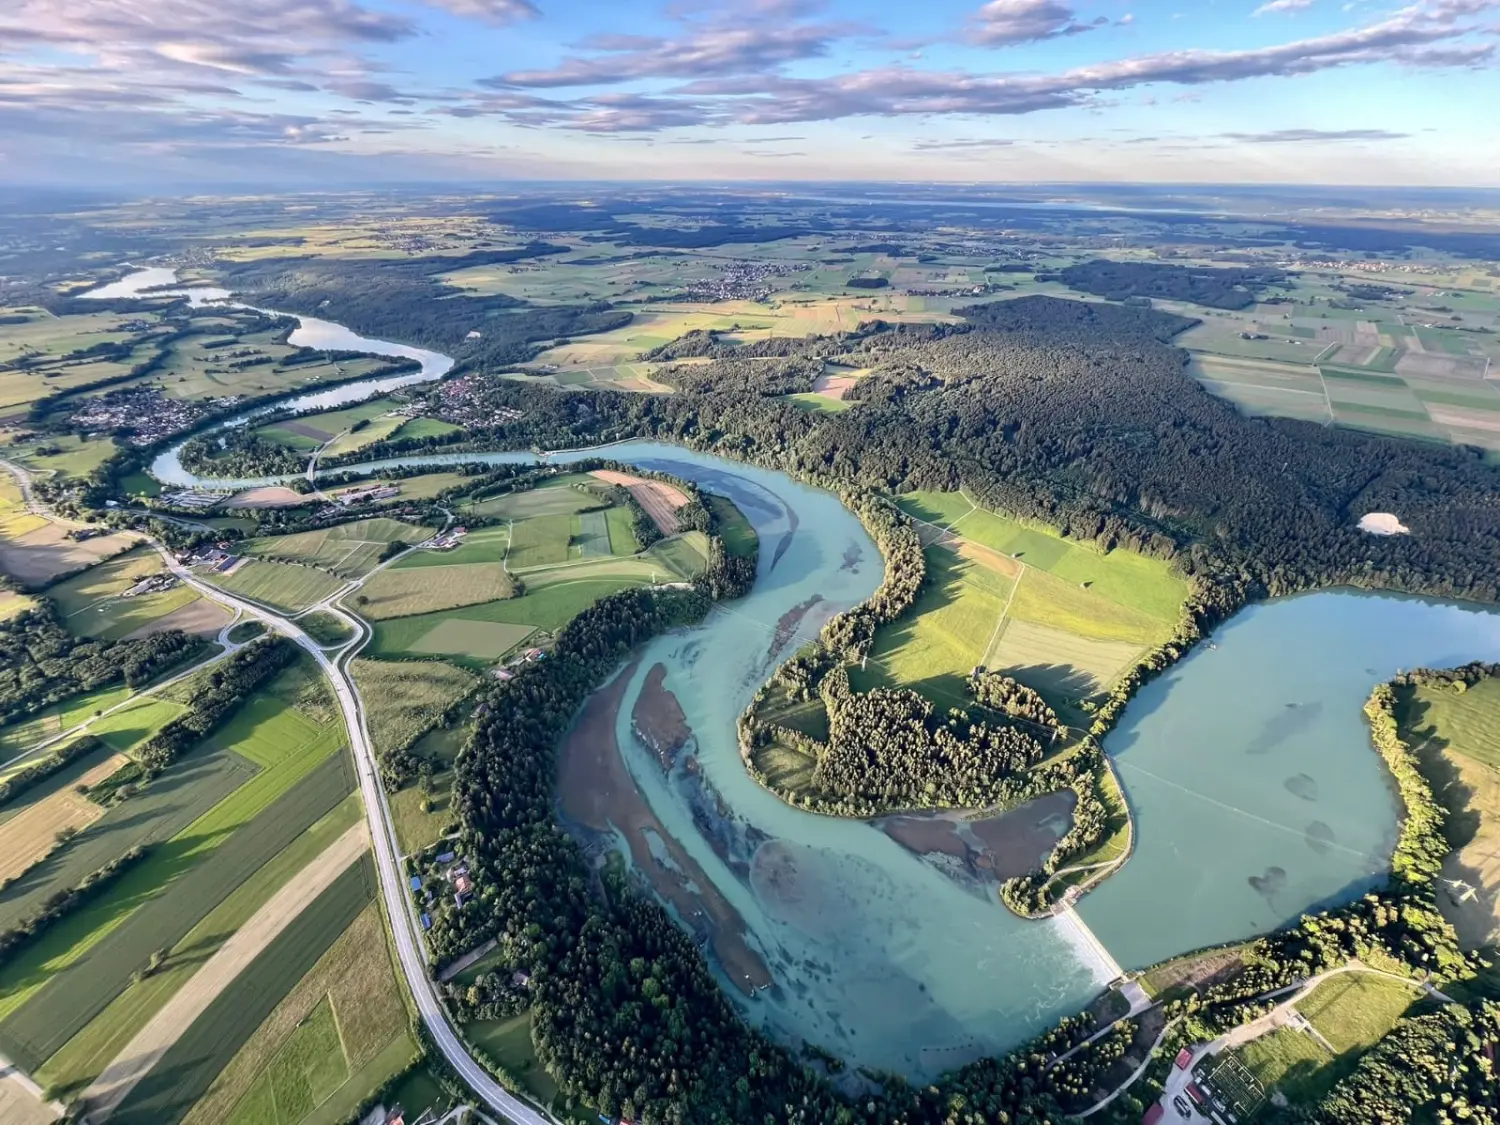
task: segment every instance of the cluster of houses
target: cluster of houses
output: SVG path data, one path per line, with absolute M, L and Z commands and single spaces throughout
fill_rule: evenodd
M 190 429 L 208 413 L 210 405 L 205 402 L 171 398 L 152 387 L 115 392 L 84 400 L 80 408 L 73 413 L 71 421 L 77 426 L 100 432 L 130 431 L 129 442 L 134 445 L 145 446 Z
M 473 895 L 475 887 L 467 862 L 459 857 L 451 850 L 435 856 L 435 864 L 447 866 L 441 872 L 439 878 L 451 887 L 455 904 L 460 910 Z M 429 908 L 436 902 L 437 892 L 419 875 L 413 875 L 408 882 L 414 894 L 425 895 L 424 904 Z M 430 912 L 425 910 L 419 917 L 424 930 L 430 929 L 432 924 Z
M 687 281 L 686 300 L 706 303 L 735 300 L 764 301 L 784 286 L 772 283 L 771 279 L 811 269 L 807 263 L 784 263 L 749 261 L 736 261 L 727 265 L 718 276 L 707 278 L 695 278 Z
M 178 581 L 175 576 L 167 572 L 163 572 L 145 577 L 123 592 L 118 596 L 128 599 L 147 594 L 159 592 L 169 589 L 176 585 Z
M 207 510 L 218 504 L 226 498 L 228 494 L 223 492 L 215 492 L 202 489 L 189 488 L 167 493 L 163 493 L 160 498 L 162 502 L 175 506 L 198 510 Z
M 496 405 L 488 401 L 488 391 L 494 383 L 479 375 L 473 374 L 442 382 L 437 391 L 438 417 L 443 421 L 467 427 L 486 427 L 517 420 L 522 417 L 522 412 L 512 408 Z
M 195 551 L 177 554 L 177 562 L 187 566 L 202 566 L 217 574 L 229 574 L 244 560 L 242 556 L 230 553 L 228 549 L 232 544 L 226 540 L 222 540 L 212 546 L 201 548 Z
M 457 526 L 441 532 L 427 540 L 417 544 L 418 548 L 436 550 L 448 550 L 458 546 L 467 534 L 467 528 L 463 526 Z
M 337 494 L 334 498 L 337 504 L 346 508 L 357 504 L 371 503 L 396 497 L 400 494 L 400 486 L 382 483 L 346 490 Z
M 503 682 L 514 678 L 516 667 L 523 664 L 539 662 L 545 658 L 547 654 L 544 649 L 537 647 L 529 647 L 519 654 L 513 657 L 505 664 L 494 669 L 491 674 L 494 678 Z

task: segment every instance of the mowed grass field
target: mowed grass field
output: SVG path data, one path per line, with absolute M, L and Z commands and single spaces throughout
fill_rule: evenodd
M 340 590 L 345 583 L 339 578 L 310 566 L 249 558 L 229 574 L 203 574 L 204 578 L 225 590 L 281 611 L 293 613 L 309 608 Z
M 354 600 L 358 612 L 367 619 L 376 620 L 434 612 L 509 598 L 514 594 L 514 583 L 500 561 L 438 566 L 425 564 L 426 556 L 449 557 L 449 552 L 419 552 L 416 557 L 424 558 L 424 565 L 386 567 L 370 577 L 360 589 Z
M 1404 736 L 1417 751 L 1422 770 L 1447 814 L 1444 829 L 1451 851 L 1444 864 L 1438 900 L 1444 914 L 1454 926 L 1465 949 L 1480 949 L 1500 943 L 1500 678 L 1483 679 L 1462 693 L 1436 685 L 1402 690 L 1400 714 Z
M 1054 707 L 1070 711 L 1079 700 L 1105 688 L 1146 649 L 1170 637 L 1188 587 L 1161 562 L 1121 550 L 1105 553 L 977 508 L 962 493 L 914 493 L 898 498 L 904 511 L 927 524 L 929 579 L 911 616 L 879 632 L 869 666 L 851 677 L 857 688 L 904 685 L 922 692 L 941 707 L 967 704 L 964 679 L 976 665 L 1004 671 L 1042 692 Z
M 1268 1094 L 1277 1089 L 1295 1104 L 1315 1104 L 1338 1082 L 1353 1072 L 1361 1056 L 1386 1034 L 1422 997 L 1417 989 L 1397 981 L 1365 973 L 1343 973 L 1326 980 L 1295 1006 L 1328 1045 L 1324 1046 L 1314 1035 L 1288 1027 L 1278 1028 L 1238 1048 L 1235 1053 L 1255 1077 L 1262 1082 Z
M 340 576 L 354 578 L 366 574 L 377 564 L 380 553 L 393 542 L 414 543 L 429 537 L 435 529 L 419 527 L 382 517 L 377 517 L 338 525 L 324 529 L 288 535 L 250 539 L 240 548 L 245 555 L 329 569 Z

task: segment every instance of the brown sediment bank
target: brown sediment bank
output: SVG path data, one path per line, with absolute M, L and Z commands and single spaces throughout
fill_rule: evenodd
M 924 857 L 943 855 L 962 862 L 973 876 L 1005 880 L 1035 871 L 1067 829 L 1077 798 L 1071 789 L 1064 789 L 1035 799 L 998 815 L 969 820 L 954 812 L 923 815 L 904 814 L 880 818 L 876 823 L 887 835 L 907 849 Z
M 673 693 L 665 687 L 666 666 L 659 662 L 649 670 L 632 712 L 633 729 L 644 744 L 652 750 L 665 770 L 670 771 L 678 754 L 693 735 L 680 704 Z
M 615 730 L 625 693 L 639 662 L 635 661 L 589 700 L 560 748 L 559 783 L 562 809 L 569 818 L 600 833 L 617 830 L 625 838 L 634 867 L 699 937 L 707 940 L 728 976 L 746 995 L 773 982 L 767 965 L 747 941 L 744 921 L 693 858 L 672 837 L 637 790 L 622 758 Z M 651 846 L 654 837 L 671 866 L 657 859 Z
M 803 620 L 823 599 L 822 594 L 816 594 L 786 611 L 778 620 L 774 632 L 768 656 L 772 660 L 779 656 L 796 634 Z

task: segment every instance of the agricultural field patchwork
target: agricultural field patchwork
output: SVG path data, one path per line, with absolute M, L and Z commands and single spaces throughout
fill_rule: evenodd
M 444 550 L 426 549 L 409 553 L 386 568 L 386 572 L 431 567 L 446 567 L 467 564 L 500 564 L 505 557 L 510 540 L 510 529 L 505 526 L 471 528 L 457 546 Z
M 319 530 L 247 540 L 241 547 L 243 553 L 260 558 L 323 568 L 341 576 L 353 578 L 366 574 L 378 563 L 380 554 L 392 543 L 411 544 L 427 538 L 435 529 L 415 526 L 388 518 L 376 517 L 337 525 Z

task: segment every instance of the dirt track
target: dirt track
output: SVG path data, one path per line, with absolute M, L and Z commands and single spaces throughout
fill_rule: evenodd
M 199 969 L 103 1071 L 83 1096 L 91 1121 L 97 1123 L 109 1117 L 132 1090 L 214 1000 L 272 941 L 369 848 L 368 825 L 362 821 L 346 832 L 281 888 L 202 965 Z
M 689 502 L 688 497 L 680 490 L 670 484 L 649 480 L 612 470 L 596 470 L 589 475 L 610 484 L 625 487 L 656 524 L 664 535 L 674 535 L 681 529 L 674 512 Z

